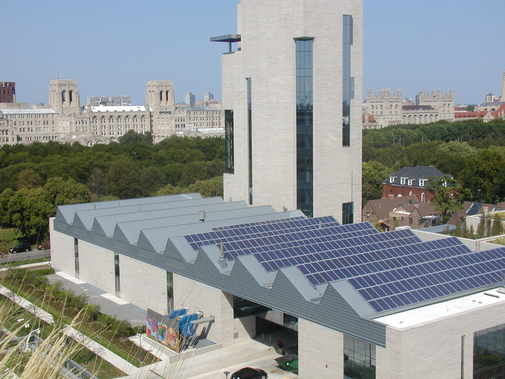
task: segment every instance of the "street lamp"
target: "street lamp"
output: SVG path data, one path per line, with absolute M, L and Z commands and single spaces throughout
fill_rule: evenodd
M 225 371 L 224 373 L 226 376 L 226 378 L 224 379 L 228 379 L 228 375 L 231 373 L 229 371 Z
M 26 345 L 25 352 L 28 352 L 29 350 L 29 341 L 32 334 L 37 333 L 35 334 L 40 334 L 40 330 L 38 327 L 37 329 L 33 330 L 29 333 L 26 341 Z M 30 325 L 29 324 L 25 324 L 25 326 L 26 328 L 26 325 Z

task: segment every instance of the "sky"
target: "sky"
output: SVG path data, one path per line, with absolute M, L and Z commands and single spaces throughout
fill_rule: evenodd
M 240 0 L 110 0 L 106 1 L 14 0 L 0 0 L 1 23 L 0 81 L 16 81 L 17 102 L 48 103 L 49 80 L 57 78 L 77 80 L 82 106 L 89 96 L 131 95 L 134 105 L 144 104 L 146 84 L 150 80 L 173 80 L 177 102 L 183 102 L 185 93 L 193 92 L 199 100 L 208 91 L 221 100 L 221 54 L 227 50 L 227 44 L 209 42 L 210 37 L 236 33 L 236 5 Z M 475 104 L 483 101 L 487 92 L 500 96 L 505 62 L 505 48 L 503 44 L 505 0 L 363 0 L 364 10 L 363 74 L 363 97 L 369 88 L 375 94 L 382 89 L 401 90 L 403 97 L 414 98 L 419 91 L 454 90 L 456 104 Z

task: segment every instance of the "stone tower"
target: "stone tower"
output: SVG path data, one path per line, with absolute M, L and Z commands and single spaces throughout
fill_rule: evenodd
M 362 62 L 362 0 L 337 1 L 333 0 L 242 0 L 238 6 L 238 30 L 236 34 L 211 38 L 212 41 L 229 43 L 229 51 L 222 56 L 223 104 L 226 125 L 224 191 L 225 200 L 243 200 L 254 206 L 271 205 L 278 211 L 299 209 L 309 216 L 332 215 L 343 224 L 360 221 L 361 203 L 362 126 L 361 120 Z M 238 43 L 237 50 L 233 53 L 231 43 Z
M 172 108 L 175 103 L 175 98 L 173 85 L 173 81 L 150 81 L 147 83 L 146 96 L 146 102 L 148 106 L 159 109 L 162 108 Z
M 80 111 L 80 101 L 77 81 L 72 79 L 55 79 L 50 81 L 49 92 L 49 105 L 55 109 L 61 115 L 78 114 Z
M 13 82 L 0 82 L 0 103 L 14 103 L 16 102 L 15 89 L 15 83 Z

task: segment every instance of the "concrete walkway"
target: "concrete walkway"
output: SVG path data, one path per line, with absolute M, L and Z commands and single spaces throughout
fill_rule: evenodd
M 2 272 L 6 271 L 10 269 L 25 268 L 30 268 L 39 267 L 41 268 L 46 267 L 50 267 L 50 262 L 48 261 L 46 262 L 41 262 L 28 264 L 17 266 L 8 267 L 0 268 L 0 272 Z
M 145 310 L 121 299 L 94 286 L 79 279 L 60 271 L 56 271 L 55 274 L 46 276 L 51 283 L 59 281 L 63 282 L 63 287 L 70 289 L 77 295 L 86 294 L 89 298 L 89 302 L 100 306 L 100 312 L 110 316 L 114 316 L 119 320 L 127 320 L 134 326 L 141 325 L 145 325 L 147 313 Z
M 39 318 L 47 323 L 52 325 L 54 323 L 54 319 L 51 314 L 36 306 L 32 303 L 20 296 L 15 293 L 6 287 L 0 285 L 0 294 L 10 299 L 14 302 L 34 315 L 34 316 Z

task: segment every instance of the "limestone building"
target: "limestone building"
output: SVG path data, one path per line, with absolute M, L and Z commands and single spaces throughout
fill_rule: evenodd
M 386 89 L 377 94 L 372 94 L 372 90 L 368 90 L 367 97 L 363 105 L 363 128 L 368 129 L 378 129 L 386 127 L 390 125 L 407 124 L 424 124 L 444 120 L 452 122 L 455 121 L 454 91 L 450 90 L 448 94 L 444 94 L 441 90 L 432 92 L 431 95 L 422 90 L 416 97 L 415 104 L 413 104 L 408 100 L 402 98 L 402 91 L 399 89 L 395 95 L 390 89 Z
M 283 336 L 285 351 L 298 353 L 299 378 L 348 379 L 501 378 L 505 370 L 505 291 L 502 283 L 505 270 L 505 246 L 406 229 L 380 233 L 368 222 L 341 226 L 333 217 L 306 218 L 300 211 L 276 212 L 270 206 L 250 207 L 243 201 L 225 202 L 220 198 L 202 198 L 197 194 L 180 195 L 60 206 L 50 227 L 52 268 L 71 280 L 76 278 L 98 288 L 115 301 L 130 303 L 162 316 L 183 308 L 204 322 L 196 328 L 194 337 L 206 338 L 215 349 L 232 346 L 249 339 L 275 332 Z M 152 367 L 157 377 L 168 377 L 162 366 Z M 191 355 L 189 364 L 206 357 Z
M 227 172 L 224 177 L 224 196 L 226 201 L 245 200 L 252 206 L 270 204 L 278 211 L 299 209 L 308 215 L 332 214 L 343 223 L 359 222 L 361 205 L 361 120 L 362 52 L 362 1 L 296 0 L 269 1 L 265 0 L 242 0 L 238 6 L 238 34 L 216 37 L 210 40 L 229 43 L 229 52 L 222 55 L 223 95 L 223 106 L 225 113 Z M 232 50 L 232 43 L 238 43 L 236 51 Z
M 49 104 L 29 107 L 27 103 L 0 103 L 0 124 L 3 128 L 0 132 L 0 144 L 29 144 L 35 141 L 41 142 L 52 141 L 71 143 L 76 142 L 90 146 L 95 144 L 116 141 L 130 129 L 138 133 L 151 132 L 154 142 L 158 142 L 172 135 L 220 136 L 224 134 L 221 105 L 217 100 L 201 101 L 199 108 L 176 104 L 172 81 L 151 81 L 147 83 L 146 94 L 146 104 L 141 106 L 126 105 L 128 98 L 95 98 L 85 107 L 81 106 L 77 80 L 57 79 L 50 82 L 49 91 Z M 126 104 L 115 105 L 119 101 Z

